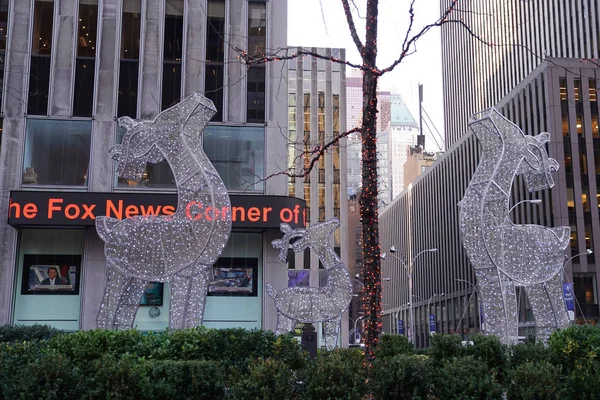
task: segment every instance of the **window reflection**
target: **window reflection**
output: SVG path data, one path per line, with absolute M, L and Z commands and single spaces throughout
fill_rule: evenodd
M 209 0 L 207 6 L 207 33 L 205 87 L 205 96 L 212 100 L 217 110 L 217 114 L 213 117 L 212 121 L 222 121 L 223 97 L 224 40 L 225 30 L 225 0 Z
M 181 71 L 182 55 L 183 33 L 183 18 L 184 4 L 183 0 L 167 0 L 166 5 L 166 10 L 164 36 L 164 53 L 162 95 L 162 110 L 166 109 L 179 102 L 181 95 Z
M 264 127 L 242 127 L 209 125 L 205 130 L 203 146 L 206 153 L 229 190 L 252 191 L 263 191 L 263 183 L 259 181 L 264 175 Z
M 597 304 L 596 283 L 596 277 L 594 273 L 580 274 L 573 274 L 573 283 L 574 293 L 577 301 L 581 304 Z
M 260 123 L 265 121 L 265 64 L 260 65 L 254 65 L 249 68 L 247 76 L 247 122 L 255 122 Z M 262 2 L 249 2 L 248 19 L 248 54 L 252 57 L 259 57 L 265 53 L 266 43 L 266 33 L 267 29 L 266 24 L 266 3 Z
M 118 117 L 127 116 L 133 118 L 137 118 L 137 100 L 138 80 L 140 37 L 141 15 L 141 0 L 124 0 L 123 4 L 122 23 L 121 46 L 120 53 L 121 59 L 120 63 L 119 82 L 118 109 L 117 113 Z
M 7 38 L 8 20 L 8 12 L 9 0 L 0 0 L 0 87 L 2 87 L 4 83 L 4 65 L 6 45 Z M 2 92 L 0 89 L 0 102 L 2 98 Z
M 43 120 L 29 119 L 27 123 L 23 169 L 23 184 L 86 186 L 87 182 L 91 135 L 91 121 L 71 121 Z
M 91 117 L 92 113 L 94 93 L 95 59 L 95 55 L 97 43 L 96 39 L 97 33 L 98 4 L 97 0 L 81 0 L 79 7 L 78 36 L 75 81 L 75 90 L 73 102 L 73 116 Z
M 122 188 L 132 188 L 172 189 L 176 189 L 175 179 L 171 169 L 167 161 L 164 160 L 156 164 L 148 163 L 146 164 L 146 168 L 143 174 L 140 182 L 117 177 L 117 187 Z M 125 132 L 124 128 L 119 128 L 117 134 L 117 143 L 121 143 Z
M 52 36 L 54 5 L 52 1 L 46 1 L 36 0 L 34 4 L 34 12 L 32 42 L 32 50 L 30 71 L 28 108 L 26 112 L 30 115 L 46 115 L 48 106 L 48 97 Z

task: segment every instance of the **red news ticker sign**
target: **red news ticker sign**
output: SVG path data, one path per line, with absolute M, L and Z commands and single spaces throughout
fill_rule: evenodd
M 136 193 L 61 192 L 29 191 L 11 191 L 8 221 L 9 225 L 18 226 L 32 225 L 37 226 L 84 226 L 95 225 L 96 216 L 106 216 L 121 219 L 139 216 L 173 215 L 177 210 L 178 198 L 176 194 Z M 305 227 L 306 213 L 306 203 L 301 199 L 283 196 L 242 195 L 230 195 L 231 207 L 214 208 L 195 201 L 188 202 L 183 211 L 188 218 L 195 220 L 222 218 L 225 213 L 231 212 L 233 228 L 242 228 L 279 229 L 280 223 L 284 222 L 295 228 Z

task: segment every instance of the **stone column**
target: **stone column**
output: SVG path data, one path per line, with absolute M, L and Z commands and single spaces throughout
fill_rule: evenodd
M 207 17 L 206 13 L 207 7 L 207 0 L 187 0 L 185 7 L 184 39 L 185 43 L 183 62 L 183 78 L 184 82 L 183 97 L 194 92 L 204 92 L 205 63 L 204 65 L 206 49 L 206 25 Z
M 141 119 L 149 120 L 155 118 L 161 110 L 162 64 L 163 45 L 164 39 L 163 34 L 164 28 L 165 0 L 145 0 L 142 8 L 143 20 L 141 36 L 141 52 L 140 56 L 141 70 L 141 74 L 138 103 L 139 115 Z
M 3 107 L 4 115 L 2 137 L 2 144 L 0 148 L 0 211 L 4 216 L 8 215 L 10 190 L 20 189 L 22 170 L 22 155 L 25 127 L 25 114 L 27 109 L 28 87 L 29 76 L 28 71 L 30 60 L 31 43 L 29 39 L 31 27 L 30 15 L 33 11 L 33 1 L 12 0 L 9 7 L 9 15 L 8 38 L 6 55 L 5 86 L 6 90 L 3 97 Z M 14 285 L 17 230 L 7 224 L 5 219 L 0 226 L 0 324 L 7 324 L 11 322 Z
M 225 95 L 227 106 L 226 122 L 243 123 L 246 121 L 247 99 L 246 92 L 247 78 L 246 80 L 247 68 L 240 60 L 237 52 L 233 49 L 237 48 L 247 50 L 248 35 L 247 20 L 248 0 L 231 0 L 227 32 L 229 44 L 226 48 L 226 56 L 227 60 L 225 68 L 227 72 L 225 76 Z
M 53 38 L 51 70 L 49 93 L 49 114 L 55 116 L 71 116 L 72 112 L 72 104 L 74 80 L 74 74 L 75 46 L 77 37 L 78 21 L 78 4 L 77 0 L 56 0 L 58 3 L 58 15 L 55 15 L 54 24 L 55 26 Z

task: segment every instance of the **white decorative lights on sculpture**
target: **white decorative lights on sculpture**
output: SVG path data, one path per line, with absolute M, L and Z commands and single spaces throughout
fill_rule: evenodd
M 106 290 L 98 317 L 98 327 L 108 329 L 131 329 L 145 287 L 149 281 L 171 281 L 171 293 L 169 326 L 172 330 L 201 325 L 211 268 L 227 243 L 231 230 L 230 198 L 224 184 L 203 150 L 200 138 L 205 126 L 216 112 L 212 101 L 196 93 L 187 97 L 178 104 L 162 112 L 152 121 L 139 122 L 126 117 L 119 119 L 119 125 L 127 130 L 121 144 L 111 149 L 110 154 L 118 163 L 117 174 L 123 178 L 140 181 L 148 162 L 156 163 L 166 159 L 172 169 L 178 192 L 177 212 L 169 216 L 138 216 L 122 220 L 99 216 L 95 222 L 98 234 L 105 242 L 105 254 L 107 261 Z
M 548 156 L 545 146 L 549 139 L 549 133 L 532 136 L 526 135 L 515 125 L 506 119 L 493 108 L 472 117 L 469 126 L 479 140 L 482 150 L 481 160 L 460 204 L 460 220 L 463 245 L 475 271 L 482 300 L 487 334 L 498 335 L 504 343 L 515 343 L 518 339 L 517 301 L 514 286 L 525 286 L 534 315 L 538 340 L 546 340 L 551 331 L 568 325 L 568 317 L 563 295 L 562 276 L 563 253 L 570 240 L 570 229 L 566 227 L 549 228 L 538 225 L 515 225 L 511 220 L 509 207 L 511 187 L 516 176 L 521 174 L 530 193 L 550 188 L 554 185 L 551 173 L 558 169 L 558 163 Z
M 280 249 L 279 259 L 285 263 L 289 249 L 299 253 L 310 247 L 318 256 L 327 273 L 327 281 L 324 287 L 294 287 L 275 292 L 270 284 L 267 284 L 267 293 L 274 298 L 276 308 L 278 312 L 277 334 L 289 332 L 294 328 L 297 322 L 308 323 L 322 322 L 324 330 L 324 341 L 327 349 L 332 349 L 337 345 L 339 334 L 342 314 L 349 306 L 352 296 L 352 287 L 348 270 L 331 245 L 330 235 L 340 226 L 338 218 L 312 225 L 307 229 L 292 229 L 288 224 L 281 224 L 281 230 L 284 234 L 283 238 L 272 242 L 273 247 Z

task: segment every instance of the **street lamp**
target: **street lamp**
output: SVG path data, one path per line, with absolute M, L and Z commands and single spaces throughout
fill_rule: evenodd
M 357 318 L 354 321 L 352 318 L 348 318 L 353 322 L 354 329 L 353 327 L 354 343 L 355 344 L 356 344 L 360 341 L 357 338 L 357 324 L 359 320 L 363 320 L 364 317 L 361 316 Z
M 523 200 L 518 202 L 511 207 L 508 212 L 510 215 L 510 213 L 514 208 L 523 203 L 539 204 L 542 203 L 542 200 L 538 199 L 531 199 L 529 200 Z
M 458 278 L 454 280 L 464 282 L 470 285 L 473 289 L 473 290 L 466 305 L 460 320 L 455 330 L 455 334 L 458 333 L 459 326 L 460 326 L 468 309 L 470 303 L 473 297 L 477 290 L 477 288 L 474 284 L 469 281 L 462 279 L 458 279 Z M 480 324 L 481 324 L 481 317 L 478 318 Z M 478 329 L 482 330 L 480 325 Z M 468 323 L 469 328 L 470 330 L 470 326 Z
M 413 287 L 412 280 L 413 270 L 413 266 L 416 259 L 421 255 L 428 252 L 436 252 L 439 250 L 437 248 L 433 248 L 420 251 L 415 257 L 414 256 L 408 265 L 404 259 L 400 257 L 395 254 L 397 251 L 393 245 L 389 251 L 391 256 L 400 261 L 407 275 L 408 280 L 409 292 L 409 298 L 412 302 L 413 294 L 412 295 Z M 415 340 L 415 332 L 414 309 L 412 305 L 410 305 L 410 323 L 411 341 L 414 342 Z M 386 253 L 382 254 L 385 256 Z
M 432 313 L 430 308 L 430 304 L 433 298 L 437 297 L 441 297 L 444 296 L 444 292 L 440 293 L 442 294 L 434 294 L 429 298 L 427 306 L 428 318 L 430 320 L 432 315 L 434 316 L 434 323 L 435 321 L 435 314 L 433 314 Z M 432 333 L 431 328 L 431 324 L 430 326 L 430 336 Z M 430 325 L 431 323 L 431 319 L 429 322 Z M 437 330 L 437 325 L 436 327 L 436 332 Z
M 581 309 L 578 302 L 573 293 L 573 288 L 572 283 L 568 280 L 565 272 L 567 264 L 577 257 L 585 255 L 589 255 L 593 254 L 593 250 L 588 248 L 585 252 L 577 254 L 569 258 L 563 263 L 562 268 L 562 273 L 564 278 L 568 285 L 567 285 L 570 289 L 570 294 L 571 295 L 567 296 L 567 292 L 564 293 L 565 297 L 565 301 L 567 308 L 567 312 L 569 316 L 570 321 L 575 321 L 575 311 L 574 302 L 577 302 L 577 304 L 580 308 L 580 312 L 581 312 L 584 319 L 585 324 L 587 325 L 587 320 Z M 567 299 L 568 296 L 571 299 Z

